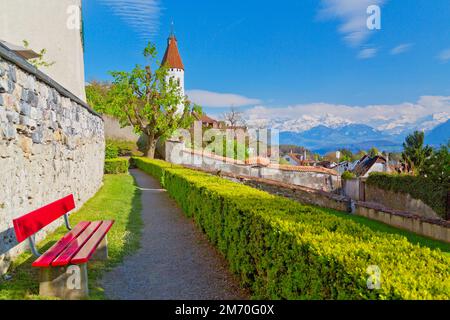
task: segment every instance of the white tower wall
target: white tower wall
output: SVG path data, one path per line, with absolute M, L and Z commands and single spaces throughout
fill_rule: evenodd
M 181 89 L 181 94 L 184 98 L 185 94 L 185 85 L 184 74 L 184 70 L 176 68 L 170 68 L 168 71 L 168 77 L 167 82 L 170 79 L 178 83 Z M 184 110 L 184 105 L 183 103 L 178 106 L 178 113 L 182 113 Z

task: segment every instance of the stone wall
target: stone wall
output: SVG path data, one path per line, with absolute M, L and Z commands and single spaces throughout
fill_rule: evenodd
M 178 164 L 187 165 L 205 170 L 218 171 L 239 175 L 265 179 L 277 181 L 288 184 L 302 186 L 313 189 L 331 192 L 336 191 L 340 189 L 340 177 L 336 174 L 331 173 L 331 170 L 311 167 L 299 167 L 287 166 L 270 165 L 249 164 L 234 160 L 226 161 L 222 157 L 205 153 L 190 150 L 183 147 L 172 142 L 173 143 L 166 143 L 166 160 Z
M 0 46 L 0 274 L 5 273 L 11 259 L 28 247 L 26 242 L 18 244 L 15 237 L 12 220 L 29 212 L 61 198 L 69 194 L 73 194 L 78 208 L 96 193 L 102 184 L 104 157 L 104 127 L 102 119 L 84 103 L 50 78 L 4 47 Z M 43 239 L 47 233 L 63 223 L 60 219 L 35 236 L 37 241 Z
M 112 117 L 105 115 L 103 115 L 105 135 L 105 139 L 121 140 L 137 142 L 140 136 L 133 132 L 133 127 L 129 126 L 122 128 L 120 125 L 118 120 Z
M 440 217 L 434 210 L 422 201 L 418 199 L 414 199 L 410 194 L 394 192 L 389 190 L 384 190 L 374 186 L 369 185 L 365 183 L 365 179 L 352 179 L 343 181 L 343 187 L 342 191 L 344 195 L 355 201 L 361 201 L 369 203 L 377 204 L 386 208 L 399 211 L 407 212 L 427 218 L 439 219 Z
M 396 210 L 409 212 L 423 217 L 439 219 L 440 217 L 434 210 L 422 201 L 418 199 L 414 199 L 411 195 L 404 193 L 399 193 L 387 190 L 385 190 L 366 184 L 365 187 L 365 202 L 378 203 L 385 207 L 390 208 Z
M 355 207 L 355 214 L 361 216 L 387 224 L 392 226 L 434 239 L 450 243 L 450 222 L 439 219 L 427 218 L 409 213 L 396 210 L 388 209 L 372 203 L 356 202 Z

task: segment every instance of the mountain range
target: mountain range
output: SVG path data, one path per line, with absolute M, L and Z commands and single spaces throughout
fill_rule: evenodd
M 380 150 L 392 152 L 401 151 L 403 142 L 406 136 L 416 130 L 425 130 L 426 142 L 427 143 L 436 147 L 442 144 L 446 144 L 450 138 L 450 120 L 442 121 L 443 119 L 438 116 L 426 117 L 414 125 L 402 125 L 390 123 L 384 124 L 381 130 L 365 124 L 357 124 L 332 116 L 319 119 L 307 116 L 299 119 L 275 119 L 270 121 L 269 127 L 279 130 L 280 134 L 280 144 L 285 144 L 302 146 L 318 153 L 322 154 L 344 148 L 349 149 L 354 152 L 361 150 L 367 150 L 374 146 Z M 261 123 L 253 121 L 253 123 L 261 127 Z

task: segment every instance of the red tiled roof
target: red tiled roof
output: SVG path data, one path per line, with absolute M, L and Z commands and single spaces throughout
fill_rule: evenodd
M 169 37 L 168 42 L 168 46 L 165 53 L 162 63 L 162 65 L 164 65 L 170 68 L 175 68 L 184 70 L 184 66 L 178 49 L 176 37 L 173 35 Z
M 213 124 L 218 122 L 218 121 L 214 119 L 209 117 L 209 116 L 203 114 L 200 118 L 200 122 L 201 121 L 204 123 L 208 123 Z
M 337 171 L 334 170 L 316 166 L 302 166 L 282 165 L 274 165 L 272 164 L 268 167 L 287 171 L 291 171 L 308 172 L 312 172 L 319 173 L 328 174 L 336 176 L 338 175 Z

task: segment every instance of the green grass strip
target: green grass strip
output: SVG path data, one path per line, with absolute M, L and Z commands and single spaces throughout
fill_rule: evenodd
M 80 221 L 112 220 L 116 221 L 108 236 L 109 260 L 104 262 L 89 262 L 88 268 L 90 299 L 106 299 L 103 290 L 99 285 L 98 281 L 102 275 L 123 261 L 124 257 L 136 251 L 139 247 L 142 225 L 140 191 L 135 185 L 133 177 L 127 174 L 120 175 L 104 175 L 104 184 L 100 191 L 77 212 L 73 213 L 70 218 L 73 227 Z M 45 299 L 39 296 L 38 268 L 32 268 L 31 264 L 36 258 L 27 252 L 22 254 L 14 261 L 9 274 L 13 276 L 11 281 L 0 280 L 0 299 L 18 300 L 29 299 Z M 67 231 L 65 227 L 61 227 L 39 244 L 39 248 L 42 253 L 49 248 L 57 241 L 62 238 Z

